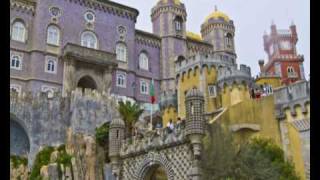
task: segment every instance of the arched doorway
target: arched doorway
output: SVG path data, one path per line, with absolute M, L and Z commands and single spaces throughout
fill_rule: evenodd
M 162 166 L 158 165 L 153 165 L 155 166 L 150 167 L 144 179 L 145 180 L 168 180 L 168 178 L 165 170 Z
M 77 87 L 79 87 L 83 89 L 87 89 L 85 88 L 92 89 L 97 89 L 97 87 L 96 83 L 93 78 L 92 78 L 89 76 L 85 76 L 81 78 L 78 82 Z
M 26 156 L 29 154 L 30 150 L 30 143 L 28 135 L 24 128 L 17 122 L 14 120 L 10 119 L 10 155 L 13 155 Z

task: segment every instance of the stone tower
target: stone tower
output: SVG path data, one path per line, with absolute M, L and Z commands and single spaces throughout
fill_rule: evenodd
M 120 171 L 120 150 L 122 141 L 124 138 L 125 124 L 123 120 L 119 118 L 116 118 L 112 120 L 110 125 L 109 142 L 109 155 L 111 162 L 112 168 L 112 172 L 115 177 L 119 177 Z
M 174 92 L 175 88 L 175 61 L 179 58 L 185 58 L 187 53 L 186 38 L 186 21 L 187 16 L 186 9 L 183 3 L 180 2 L 180 0 L 159 0 L 155 7 L 152 8 L 151 16 L 153 25 L 153 33 L 161 37 L 161 57 L 160 64 L 161 86 L 161 91 L 169 91 Z
M 189 139 L 193 149 L 193 154 L 194 156 L 192 164 L 192 168 L 189 174 L 192 180 L 197 180 L 201 179 L 201 172 L 199 164 L 202 148 L 202 140 L 205 134 L 205 129 L 204 108 L 204 96 L 200 90 L 196 89 L 192 89 L 187 93 L 185 102 L 186 106 L 186 134 Z
M 205 20 L 205 21 L 201 26 L 201 33 L 204 40 L 205 41 L 213 45 L 214 51 L 218 56 L 220 59 L 231 62 L 235 64 L 236 62 L 236 56 L 234 39 L 235 33 L 235 27 L 232 20 L 224 13 L 220 11 L 215 6 L 215 11 L 208 16 Z

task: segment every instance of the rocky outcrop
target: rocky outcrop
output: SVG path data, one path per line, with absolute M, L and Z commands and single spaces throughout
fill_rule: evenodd
M 28 173 L 29 171 L 27 165 L 21 164 L 17 167 L 14 167 L 13 163 L 14 162 L 10 161 L 10 179 L 13 180 L 28 180 Z

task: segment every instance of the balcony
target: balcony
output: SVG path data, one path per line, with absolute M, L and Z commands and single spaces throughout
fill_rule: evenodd
M 298 76 L 296 72 L 288 72 L 288 78 L 298 78 Z
M 111 53 L 99 50 L 89 48 L 74 44 L 69 43 L 64 46 L 62 56 L 67 58 L 63 58 L 65 59 L 70 59 L 68 58 L 74 59 L 77 61 L 85 62 L 86 63 L 93 64 L 105 67 L 106 66 L 111 66 L 109 65 L 115 66 L 117 65 L 116 56 L 114 53 Z

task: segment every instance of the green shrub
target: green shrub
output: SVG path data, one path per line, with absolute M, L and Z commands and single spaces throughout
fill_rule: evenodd
M 106 147 L 108 147 L 109 131 L 109 123 L 105 123 L 100 126 L 101 127 L 96 128 L 95 134 L 96 142 L 101 146 L 105 148 Z
M 25 166 L 27 166 L 28 162 L 28 159 L 25 157 L 23 157 L 15 155 L 11 155 L 10 158 L 11 162 L 12 161 L 14 169 L 15 168 L 17 168 L 22 164 Z
M 36 156 L 31 172 L 30 176 L 30 180 L 34 180 L 41 179 L 40 176 L 40 171 L 41 167 L 49 164 L 50 162 L 50 158 L 51 154 L 54 150 L 54 148 L 49 146 L 44 148 L 40 151 L 38 153 Z

